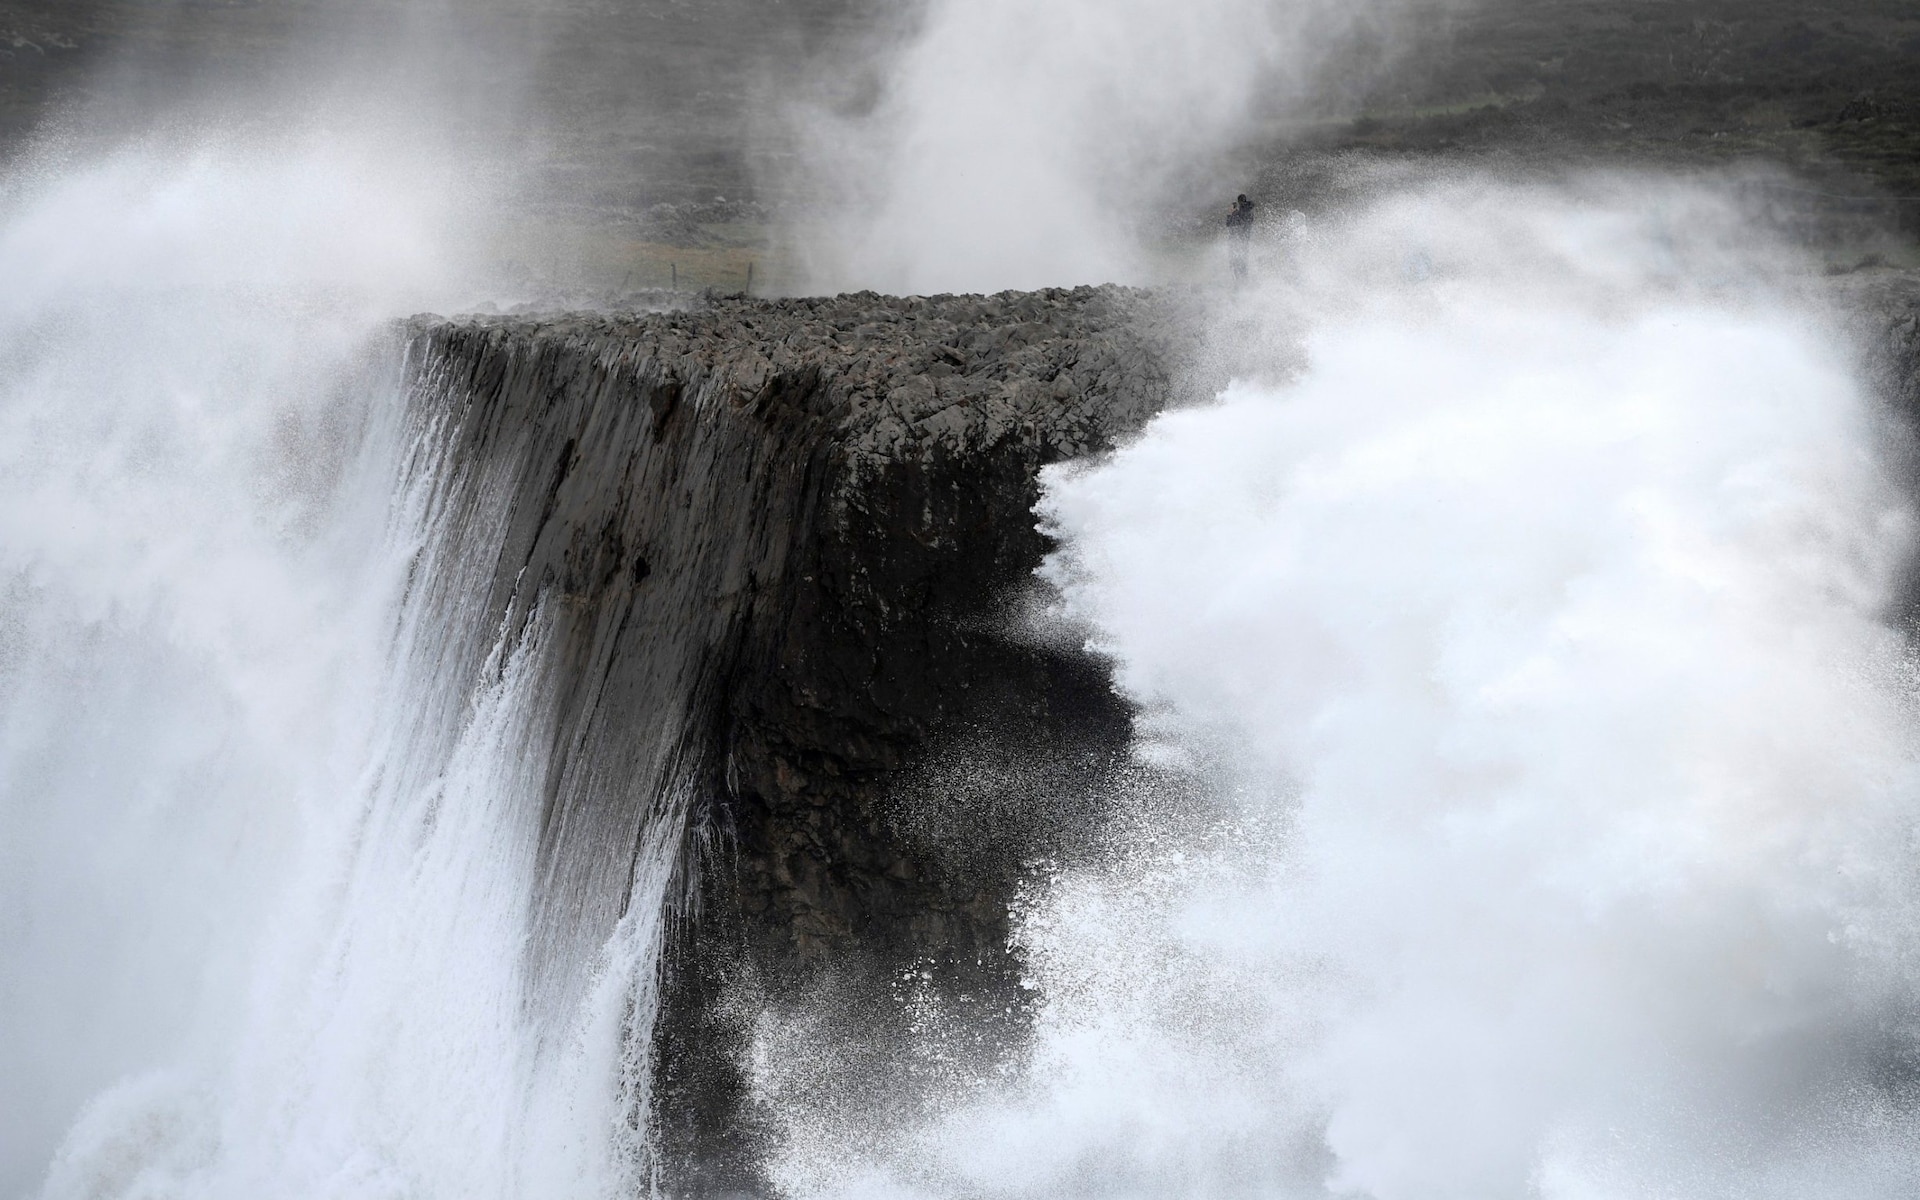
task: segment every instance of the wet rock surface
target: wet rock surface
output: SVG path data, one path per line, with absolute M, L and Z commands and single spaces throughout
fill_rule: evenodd
M 416 320 L 411 333 L 414 385 L 448 404 L 461 461 L 488 483 L 471 502 L 501 504 L 506 529 L 490 602 L 510 628 L 538 609 L 550 625 L 555 744 L 542 846 L 547 937 L 586 944 L 618 921 L 638 841 L 667 794 L 691 804 L 682 855 L 684 909 L 666 953 L 655 1102 L 674 1191 L 756 1190 L 753 1119 L 738 1056 L 752 1019 L 767 1006 L 838 996 L 848 1011 L 886 1020 L 880 999 L 909 970 L 1009 1021 L 1018 1020 L 1006 918 L 1020 863 L 1071 836 L 1072 789 L 1125 747 L 1129 720 L 1098 663 L 1020 633 L 1019 601 L 1048 546 L 1032 516 L 1042 466 L 1110 448 L 1170 402 L 1194 328 L 1169 298 L 1109 286 L 983 297 L 710 300 L 688 311 Z M 902 791 L 924 783 L 929 762 L 970 742 L 1043 759 L 1046 794 L 967 826 L 965 847 L 915 828 Z

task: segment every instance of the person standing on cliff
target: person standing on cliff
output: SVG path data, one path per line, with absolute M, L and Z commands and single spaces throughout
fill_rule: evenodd
M 1226 217 L 1228 257 L 1235 285 L 1240 285 L 1246 282 L 1248 274 L 1248 257 L 1255 205 L 1246 194 L 1240 194 Z

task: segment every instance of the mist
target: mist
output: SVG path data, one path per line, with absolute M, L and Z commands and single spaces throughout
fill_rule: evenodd
M 1247 135 L 1256 121 L 1298 110 L 1331 71 L 1372 79 L 1401 49 L 1400 18 L 1409 5 L 1396 0 L 1356 5 L 1319 4 L 1313 0 L 1205 0 L 1197 4 L 1057 2 L 1038 6 L 992 0 L 933 0 L 900 39 L 875 51 L 870 94 L 796 112 L 802 178 L 822 197 L 820 214 L 794 234 L 810 286 L 824 291 L 863 286 L 893 292 L 978 291 L 1152 279 L 1165 273 L 1155 244 L 1166 240 L 1169 205 L 1189 199 L 1208 175 L 1220 210 L 1248 184 L 1223 173 L 1222 153 Z
M 499 215 L 518 184 L 471 136 L 506 108 L 466 107 L 462 54 L 444 40 L 449 14 L 391 7 L 348 12 L 305 6 L 237 18 L 281 22 L 263 49 L 194 11 L 156 14 L 153 46 L 90 64 L 82 91 L 9 155 L 0 190 L 0 422 L 2 619 L 0 820 L 5 824 L 0 976 L 8 1033 L 0 1049 L 0 1195 L 221 1194 L 255 1171 L 242 1118 L 272 1119 L 274 1070 L 252 1046 L 295 1011 L 302 926 L 311 933 L 337 857 L 376 735 L 409 550 L 404 517 L 387 500 L 408 443 L 395 318 L 497 297 Z M 273 1173 L 290 1195 L 307 1191 L 285 1158 Z

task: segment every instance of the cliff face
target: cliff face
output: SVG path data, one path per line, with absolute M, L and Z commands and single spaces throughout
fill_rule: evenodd
M 1097 665 L 1021 639 L 1007 609 L 1046 550 L 1031 515 L 1041 465 L 1099 450 L 1138 428 L 1168 400 L 1182 331 L 1143 293 L 1106 287 L 982 298 L 715 301 L 694 313 L 416 321 L 410 351 L 417 403 L 444 408 L 468 504 L 502 506 L 506 533 L 486 606 L 504 629 L 544 628 L 554 731 L 542 833 L 541 953 L 594 945 L 621 916 L 643 833 L 679 815 L 682 913 L 668 944 L 656 1056 L 656 1110 L 673 1185 L 705 1191 L 753 1187 L 751 1134 L 733 1050 L 756 1004 L 827 987 L 857 997 L 922 964 L 953 994 L 1004 995 L 1012 984 L 1004 934 L 1015 868 L 1061 830 L 1048 811 L 1015 812 L 974 831 L 961 856 L 901 818 L 900 796 L 944 746 L 969 739 L 1080 749 L 1086 773 L 1124 745 L 1128 722 Z M 1077 766 L 1054 762 L 1056 782 Z

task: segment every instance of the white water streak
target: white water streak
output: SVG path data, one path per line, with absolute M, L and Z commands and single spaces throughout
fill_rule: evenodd
M 329 136 L 252 153 L 225 146 L 136 148 L 38 178 L 16 175 L 0 220 L 0 355 L 8 368 L 0 385 L 0 811 L 6 830 L 1 890 L 0 1191 L 59 1200 L 117 1196 L 218 1198 L 628 1195 L 646 1170 L 644 1073 L 665 879 L 679 826 L 670 813 L 642 865 L 635 907 L 596 968 L 592 1000 L 581 1012 L 539 1012 L 524 977 L 550 716 L 542 620 L 500 631 L 485 610 L 513 479 L 468 479 L 447 456 L 449 411 L 408 409 L 390 320 L 464 286 L 457 249 L 473 240 L 440 182 L 448 165 L 416 149 Z

